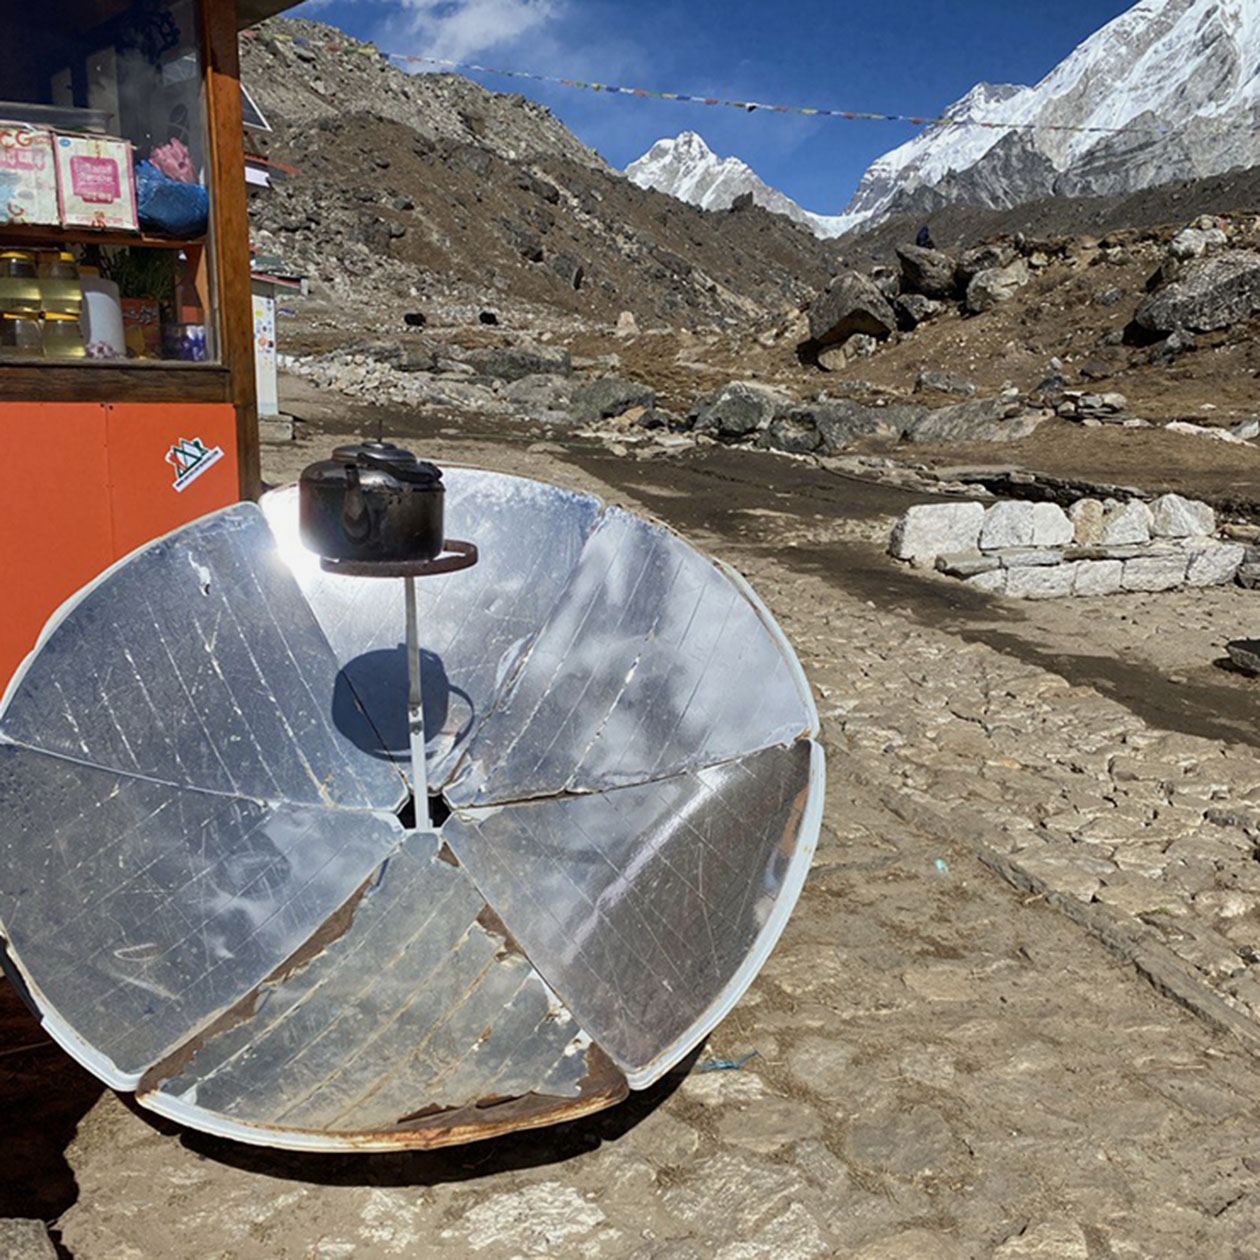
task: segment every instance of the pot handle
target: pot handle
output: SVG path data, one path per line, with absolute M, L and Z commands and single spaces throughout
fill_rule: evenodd
M 347 486 L 343 502 L 342 523 L 346 536 L 356 542 L 364 542 L 371 534 L 371 523 L 365 499 L 362 490 L 358 468 L 351 464 L 346 467 Z

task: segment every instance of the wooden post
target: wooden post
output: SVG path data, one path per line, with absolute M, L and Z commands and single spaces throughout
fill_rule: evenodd
M 216 247 L 220 356 L 231 373 L 232 402 L 236 405 L 241 498 L 257 498 L 261 490 L 259 436 L 257 416 L 248 208 L 245 174 L 236 0 L 200 0 L 205 66 L 206 105 L 211 175 L 212 232 Z

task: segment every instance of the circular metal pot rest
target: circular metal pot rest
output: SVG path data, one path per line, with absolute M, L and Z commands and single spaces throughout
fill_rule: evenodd
M 472 468 L 444 469 L 445 535 L 477 544 L 479 564 L 415 581 L 415 652 L 409 655 L 404 575 L 385 579 L 327 570 L 299 539 L 297 487 L 215 513 L 133 553 L 73 598 L 52 619 L 0 706 L 0 926 L 7 970 L 59 1044 L 106 1083 L 187 1126 L 257 1144 L 327 1151 L 439 1146 L 584 1116 L 651 1084 L 684 1058 L 738 1001 L 771 951 L 799 894 L 819 831 L 824 765 L 810 692 L 790 645 L 744 580 L 662 528 L 580 493 Z M 413 827 L 401 823 L 410 795 L 409 656 L 422 667 L 422 784 Z

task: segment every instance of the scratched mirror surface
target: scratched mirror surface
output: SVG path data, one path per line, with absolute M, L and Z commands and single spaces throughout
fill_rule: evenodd
M 407 670 L 402 581 L 327 575 L 299 539 L 294 488 L 213 514 L 132 553 L 56 613 L 0 704 L 0 925 L 6 971 L 59 1045 L 108 1084 L 183 1125 L 247 1142 L 323 1152 L 442 1146 L 579 1117 L 613 1104 L 680 1064 L 740 999 L 781 934 L 802 886 L 819 830 L 824 776 L 812 695 L 787 640 L 745 581 L 668 530 L 585 494 L 480 469 L 445 468 L 447 534 L 478 545 L 475 568 L 417 581 L 429 789 L 445 797 L 441 826 L 408 830 Z

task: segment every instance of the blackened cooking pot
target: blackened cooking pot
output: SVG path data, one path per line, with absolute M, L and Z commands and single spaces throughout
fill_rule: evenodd
M 308 548 L 329 559 L 363 561 L 427 561 L 436 558 L 444 548 L 444 490 L 440 469 L 390 442 L 368 442 L 335 448 L 331 459 L 311 464 L 301 473 L 299 494 L 301 537 Z

